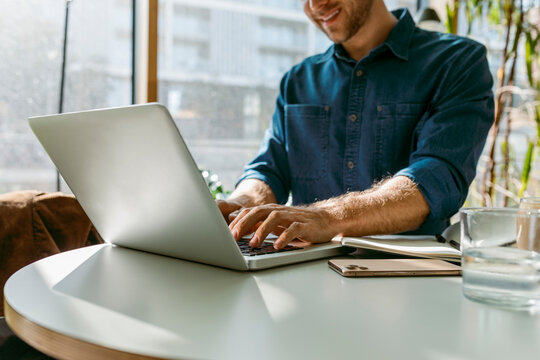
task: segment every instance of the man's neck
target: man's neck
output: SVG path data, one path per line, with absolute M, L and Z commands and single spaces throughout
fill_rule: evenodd
M 398 21 L 387 9 L 383 1 L 375 1 L 371 10 L 371 13 L 363 27 L 352 37 L 341 44 L 351 58 L 357 61 L 368 55 L 371 50 L 383 44 Z

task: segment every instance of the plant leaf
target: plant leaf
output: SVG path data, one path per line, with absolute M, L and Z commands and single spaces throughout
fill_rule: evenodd
M 474 5 L 470 2 L 472 1 L 466 1 L 465 4 L 465 13 L 467 21 L 467 35 L 470 35 L 472 30 L 473 16 L 472 9 L 470 8 Z
M 524 161 L 523 168 L 521 175 L 521 186 L 519 190 L 518 195 L 520 197 L 522 197 L 528 185 L 529 178 L 532 166 L 533 153 L 534 147 L 534 142 L 529 140 L 528 142 L 528 146 L 526 154 Z
M 446 27 L 448 32 L 454 34 L 455 34 L 455 32 L 453 28 L 454 20 L 455 15 L 453 10 L 450 6 L 448 2 L 446 5 L 446 14 L 447 12 L 446 21 Z
M 501 12 L 500 0 L 492 0 L 488 3 L 489 9 L 489 18 L 492 23 L 492 24 L 499 25 L 501 22 L 501 16 L 500 18 Z
M 526 65 L 527 75 L 530 85 L 534 87 L 534 82 L 532 70 L 532 54 L 534 47 L 532 36 L 530 31 L 527 31 L 525 34 L 526 39 L 525 44 L 525 61 Z

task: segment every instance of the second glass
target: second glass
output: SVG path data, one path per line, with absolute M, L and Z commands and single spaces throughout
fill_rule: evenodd
M 540 222 L 536 222 L 534 228 L 527 225 L 530 220 L 529 218 L 523 218 L 522 221 L 526 222 L 526 229 L 530 231 L 534 230 L 534 234 L 530 234 L 525 231 L 522 231 L 517 238 L 517 248 L 527 250 L 532 250 L 540 253 Z M 540 210 L 540 197 L 529 197 L 527 198 L 522 198 L 519 205 L 520 209 L 527 210 Z
M 534 250 L 534 246 L 540 239 L 540 210 L 507 208 L 474 208 L 460 210 L 461 230 L 461 238 L 463 285 L 463 292 L 466 297 L 482 302 L 514 307 L 526 307 L 540 303 L 540 254 Z

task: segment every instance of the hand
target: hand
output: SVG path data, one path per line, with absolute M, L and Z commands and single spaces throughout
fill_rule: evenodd
M 279 236 L 274 243 L 274 248 L 281 249 L 294 239 L 312 243 L 318 243 L 330 241 L 339 232 L 332 223 L 330 213 L 322 208 L 299 207 L 295 207 L 273 204 L 268 204 L 250 208 L 243 208 L 229 226 L 233 235 L 236 240 L 249 233 L 255 232 L 250 242 L 250 247 L 258 247 L 271 232 Z
M 239 201 L 231 200 L 216 200 L 216 202 L 226 221 L 229 223 L 237 216 L 240 210 L 244 207 Z

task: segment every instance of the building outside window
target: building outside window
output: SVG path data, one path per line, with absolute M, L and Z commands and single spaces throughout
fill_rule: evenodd
M 225 189 L 232 190 L 237 179 L 241 174 L 243 166 L 254 157 L 273 113 L 280 79 L 292 66 L 308 56 L 325 51 L 331 43 L 322 32 L 315 28 L 304 14 L 301 1 L 281 0 L 244 0 L 228 1 L 160 0 L 159 35 L 159 101 L 168 106 L 198 165 L 219 175 Z M 416 1 L 388 0 L 387 4 L 392 8 L 407 6 L 415 13 Z
M 301 2 L 288 0 L 159 0 L 159 54 L 158 58 L 159 100 L 169 108 L 199 165 L 219 175 L 226 189 L 231 190 L 243 167 L 255 154 L 272 115 L 281 76 L 293 65 L 307 56 L 325 51 L 330 44 L 329 40 L 310 23 L 303 12 Z M 27 126 L 27 118 L 31 116 L 58 113 L 58 108 L 65 2 L 56 0 L 0 0 L 2 19 L 0 23 L 0 77 L 4 85 L 0 90 L 0 193 L 22 189 L 56 190 L 56 170 Z M 131 103 L 131 70 L 132 0 L 73 0 L 70 9 L 64 107 L 64 112 L 127 105 Z M 405 6 L 415 9 L 416 1 L 386 0 L 390 8 Z M 60 190 L 70 192 L 65 184 Z
M 35 189 L 46 191 L 56 191 L 56 170 L 28 127 L 27 118 L 31 116 L 58 113 L 58 108 L 65 9 L 65 1 L 51 0 L 0 0 L 1 19 L 0 24 L 0 78 L 2 82 L 0 89 L 0 193 L 24 189 Z M 70 13 L 64 106 L 64 112 L 131 104 L 131 60 L 132 6 L 130 0 L 96 0 L 92 1 L 74 0 L 71 5 Z M 64 186 L 61 191 L 69 192 L 68 188 Z

